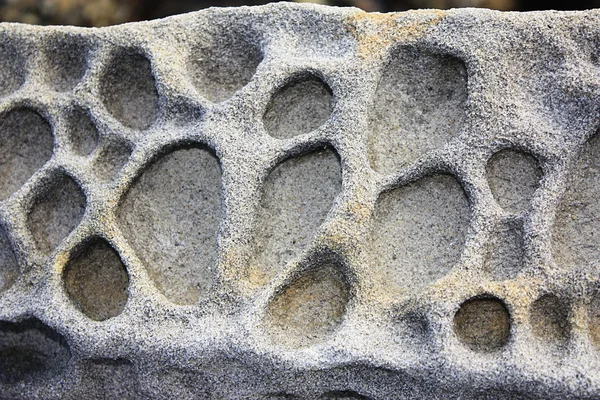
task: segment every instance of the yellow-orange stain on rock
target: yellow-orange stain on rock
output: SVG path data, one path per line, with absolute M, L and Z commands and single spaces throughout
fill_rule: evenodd
M 359 222 L 363 222 L 368 221 L 371 215 L 371 211 L 368 206 L 361 202 L 352 202 L 347 206 L 348 213 L 352 216 L 355 221 Z
M 224 279 L 232 283 L 243 291 L 247 290 L 252 291 L 265 285 L 269 282 L 269 277 L 261 266 L 249 261 L 244 267 L 244 260 L 248 258 L 239 249 L 233 248 L 223 253 L 221 263 L 222 264 L 221 273 Z M 240 285 L 235 283 L 240 281 L 244 282 Z M 239 267 L 243 265 L 243 269 Z
M 61 273 L 63 270 L 65 266 L 69 261 L 69 254 L 66 252 L 60 252 L 56 257 L 54 264 L 54 271 L 57 273 Z
M 424 35 L 428 28 L 439 23 L 445 17 L 446 13 L 440 10 L 416 10 L 402 13 L 391 14 L 369 13 L 359 11 L 346 18 L 345 23 L 346 29 L 354 36 L 358 43 L 358 51 L 361 57 L 365 59 L 377 56 L 380 52 L 384 51 L 391 45 L 397 42 L 402 42 L 416 39 Z
M 265 321 L 267 325 L 266 327 L 273 340 L 285 346 L 294 348 L 305 347 L 327 339 L 341 323 L 346 312 L 346 307 L 350 297 L 350 288 L 342 272 L 336 264 L 326 263 L 317 268 L 306 272 L 292 282 L 274 297 L 268 307 Z
M 246 280 L 249 286 L 253 289 L 265 286 L 269 282 L 270 278 L 263 269 L 259 266 L 254 264 L 250 264 L 247 269 L 244 277 Z

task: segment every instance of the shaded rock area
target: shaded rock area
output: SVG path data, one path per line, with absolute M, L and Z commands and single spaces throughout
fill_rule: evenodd
M 600 11 L 508 14 L 486 10 L 417 11 L 393 14 L 368 14 L 357 9 L 281 3 L 258 7 L 215 9 L 153 21 L 98 29 L 0 24 L 0 377 L 0 398 L 15 399 L 600 399 L 600 201 Z

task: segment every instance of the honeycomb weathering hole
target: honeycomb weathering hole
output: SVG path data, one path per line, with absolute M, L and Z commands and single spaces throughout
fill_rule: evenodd
M 0 293 L 3 291 L 8 289 L 14 282 L 18 276 L 20 271 L 18 263 L 12 248 L 10 240 L 5 230 L 0 226 Z
M 34 379 L 48 379 L 60 375 L 66 368 L 71 356 L 67 343 L 61 335 L 36 319 L 31 319 L 18 323 L 0 321 L 0 383 L 11 384 Z
M 350 294 L 350 288 L 340 266 L 336 262 L 326 261 L 321 265 L 313 268 L 298 278 L 274 297 L 267 309 L 267 313 L 265 318 L 266 328 L 274 341 L 284 346 L 296 348 L 309 346 L 325 340 L 333 333 L 343 320 Z
M 532 305 L 530 311 L 530 321 L 534 335 L 544 341 L 551 342 L 559 342 L 569 340 L 571 325 L 569 319 L 569 310 L 568 305 L 553 294 L 545 294 L 536 300 Z
M 92 319 L 100 321 L 114 317 L 120 314 L 124 308 L 128 298 L 129 275 L 118 253 L 103 239 L 95 239 L 89 243 L 85 245 L 84 249 L 67 264 L 63 273 L 63 279 L 66 292 L 80 310 L 86 315 Z
M 592 298 L 588 306 L 588 321 L 589 337 L 592 344 L 597 350 L 600 350 L 600 293 L 596 293 Z
M 523 226 L 521 221 L 511 221 L 502 224 L 496 229 L 492 233 L 489 241 L 484 264 L 484 269 L 496 280 L 515 279 L 522 269 L 525 261 L 524 260 Z
M 465 241 L 470 218 L 470 211 L 468 201 L 462 187 L 453 176 L 439 174 L 425 177 L 416 182 L 381 194 L 377 202 L 371 229 L 370 252 L 370 259 L 376 269 L 381 270 L 387 276 L 386 283 L 402 289 L 420 290 L 447 274 L 459 261 Z
M 158 94 L 154 77 L 150 62 L 144 55 L 136 52 L 123 50 L 112 58 L 101 79 L 100 86 L 100 94 L 106 108 L 117 120 L 127 127 L 139 130 L 144 130 L 150 127 L 158 117 Z
M 23 58 L 19 53 L 16 46 L 10 43 L 8 43 L 6 38 L 2 38 L 2 43 L 0 43 L 0 96 L 5 96 L 17 90 L 25 81 L 25 62 Z
M 146 267 L 157 288 L 175 304 L 194 304 L 201 298 L 206 297 L 212 285 L 213 277 L 213 267 L 216 259 L 217 245 L 217 232 L 221 217 L 221 171 L 219 163 L 215 156 L 205 148 L 193 147 L 176 150 L 156 160 L 141 173 L 124 198 L 119 213 L 119 220 L 127 237 Z
M 431 324 L 428 318 L 423 312 L 412 310 L 404 313 L 400 311 L 399 315 L 394 320 L 394 329 L 397 336 L 403 338 L 409 339 L 408 343 L 418 346 L 424 346 L 431 337 L 433 332 L 432 329 Z
M 324 221 L 336 197 L 341 190 L 342 180 L 340 161 L 336 153 L 331 148 L 288 159 L 271 171 L 264 184 L 262 197 L 258 213 L 254 254 L 252 260 L 252 271 L 250 278 L 254 284 L 263 284 L 271 279 L 289 262 L 299 255 L 312 240 L 319 227 Z
M 598 216 L 600 212 L 600 183 L 600 136 L 596 135 L 588 141 L 576 159 L 575 163 L 568 175 L 566 190 L 557 209 L 553 228 L 552 247 L 553 256 L 557 266 L 562 269 L 571 269 L 579 267 L 584 267 L 591 263 L 596 263 L 600 257 L 600 220 Z
M 270 135 L 277 138 L 290 138 L 297 135 L 310 132 L 321 126 L 329 117 L 333 108 L 333 94 L 328 85 L 316 76 L 309 76 L 290 83 L 279 90 L 272 98 L 263 119 L 265 128 Z
M 479 352 L 489 352 L 496 351 L 502 348 L 507 344 L 510 337 L 510 332 L 511 322 L 509 313 L 505 305 L 499 298 L 491 297 L 481 297 L 469 299 L 462 304 L 454 317 L 454 331 L 461 342 L 472 350 Z
M 188 72 L 192 83 L 200 94 L 209 101 L 216 103 L 226 100 L 250 81 L 263 58 L 262 50 L 254 37 L 250 33 L 231 28 L 215 34 L 212 38 L 202 42 L 193 48 L 187 63 Z
M 369 119 L 369 128 L 368 153 L 371 167 L 381 173 L 391 173 L 431 151 L 444 145 L 459 133 L 465 121 L 465 105 L 467 97 L 467 73 L 462 61 L 449 55 L 433 53 L 413 47 L 401 47 L 391 54 L 391 58 L 384 70 L 376 91 Z
M 84 214 L 86 205 L 86 197 L 80 188 L 73 179 L 66 175 L 62 174 L 41 191 L 36 198 L 33 206 L 27 217 L 27 224 L 39 250 L 46 254 L 51 253 L 70 233 L 80 222 Z
M 36 112 L 27 108 L 19 108 L 10 111 L 0 116 L 0 154 L 3 154 L 0 158 L 0 199 L 5 199 L 16 191 L 39 169 L 51 158 L 54 144 L 52 130 L 46 119 Z
M 86 44 L 74 37 L 67 36 L 54 38 L 54 40 L 48 41 L 44 49 L 48 65 L 44 70 L 47 75 L 47 84 L 55 90 L 61 92 L 73 89 L 80 81 L 86 72 L 87 66 L 87 57 L 88 49 Z
M 90 117 L 90 112 L 80 107 L 77 106 L 73 109 L 72 109 L 67 117 L 67 122 L 66 127 L 69 140 L 70 146 L 75 153 L 82 156 L 87 156 L 96 148 L 99 138 L 99 134 L 97 129 Z
M 534 193 L 537 189 L 542 176 L 542 172 L 536 159 L 530 155 L 519 151 L 511 150 L 502 150 L 493 155 L 489 161 L 486 169 L 489 186 L 495 199 L 500 206 L 510 212 L 518 212 L 527 209 Z
M 131 147 L 128 144 L 117 141 L 112 141 L 105 144 L 100 151 L 97 159 L 95 163 L 95 172 L 97 177 L 104 182 L 108 182 L 113 180 L 128 161 L 132 151 Z

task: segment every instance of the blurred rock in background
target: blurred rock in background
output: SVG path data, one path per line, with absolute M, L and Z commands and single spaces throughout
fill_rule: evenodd
M 0 21 L 19 22 L 34 24 L 51 25 L 105 26 L 127 22 L 159 18 L 171 15 L 193 11 L 213 6 L 234 6 L 266 4 L 269 0 L 139 0 L 0 0 Z M 502 10 L 540 10 L 545 9 L 574 10 L 600 7 L 600 0 L 545 1 L 525 0 L 295 0 L 299 2 L 308 2 L 340 6 L 355 6 L 367 11 L 389 12 L 420 8 L 435 8 L 444 9 L 462 7 L 481 7 Z
M 137 11 L 145 1 L 139 0 L 120 1 L 116 0 L 5 0 L 0 2 L 0 20 L 5 21 L 47 25 L 51 24 L 89 26 L 103 26 L 122 23 L 134 20 Z

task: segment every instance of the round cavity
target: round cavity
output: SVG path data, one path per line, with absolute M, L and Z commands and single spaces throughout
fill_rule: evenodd
M 82 79 L 87 69 L 87 58 L 89 49 L 88 45 L 83 38 L 72 35 L 58 35 L 55 37 L 49 38 L 45 47 L 45 55 L 48 66 L 45 70 L 47 85 L 56 91 L 63 92 L 73 89 Z
M 262 49 L 253 34 L 234 26 L 228 26 L 227 28 L 203 40 L 197 45 L 192 47 L 187 64 L 188 71 L 191 82 L 199 93 L 210 102 L 218 103 L 226 100 L 250 82 L 263 58 Z
M 155 80 L 150 61 L 144 54 L 132 49 L 121 49 L 107 65 L 105 72 L 102 76 L 100 85 L 101 97 L 106 108 L 120 123 L 127 127 L 138 130 L 146 130 L 158 119 L 159 107 L 158 102 L 159 98 Z
M 553 294 L 544 294 L 533 303 L 530 310 L 530 321 L 534 335 L 543 341 L 552 342 L 568 341 L 570 334 L 571 327 L 569 319 L 569 308 L 568 304 Z
M 267 309 L 266 321 L 266 328 L 274 341 L 288 347 L 295 348 L 306 347 L 329 339 L 342 322 L 345 315 L 350 295 L 350 288 L 341 270 L 341 266 L 334 262 L 327 261 L 298 278 L 273 298 Z
M 310 132 L 318 128 L 328 120 L 332 112 L 334 102 L 332 90 L 322 79 L 311 75 L 291 82 L 283 87 L 273 96 L 265 113 L 263 120 L 265 128 L 271 136 L 283 139 Z
M 94 320 L 103 321 L 116 316 L 122 312 L 128 299 L 129 276 L 119 254 L 109 243 L 102 239 L 95 239 L 86 245 L 84 249 L 78 254 L 66 265 L 63 277 L 65 290 L 76 306 L 86 315 Z
M 492 296 L 472 298 L 464 302 L 454 316 L 454 330 L 459 340 L 470 349 L 477 352 L 489 352 L 496 351 L 504 347 L 508 342 L 510 335 L 510 330 L 511 324 L 509 311 L 501 300 Z
M 539 186 L 543 173 L 536 158 L 529 154 L 516 150 L 506 149 L 495 153 L 489 161 L 486 170 L 489 185 L 493 195 L 498 204 L 504 209 L 514 214 L 527 209 L 535 192 Z

